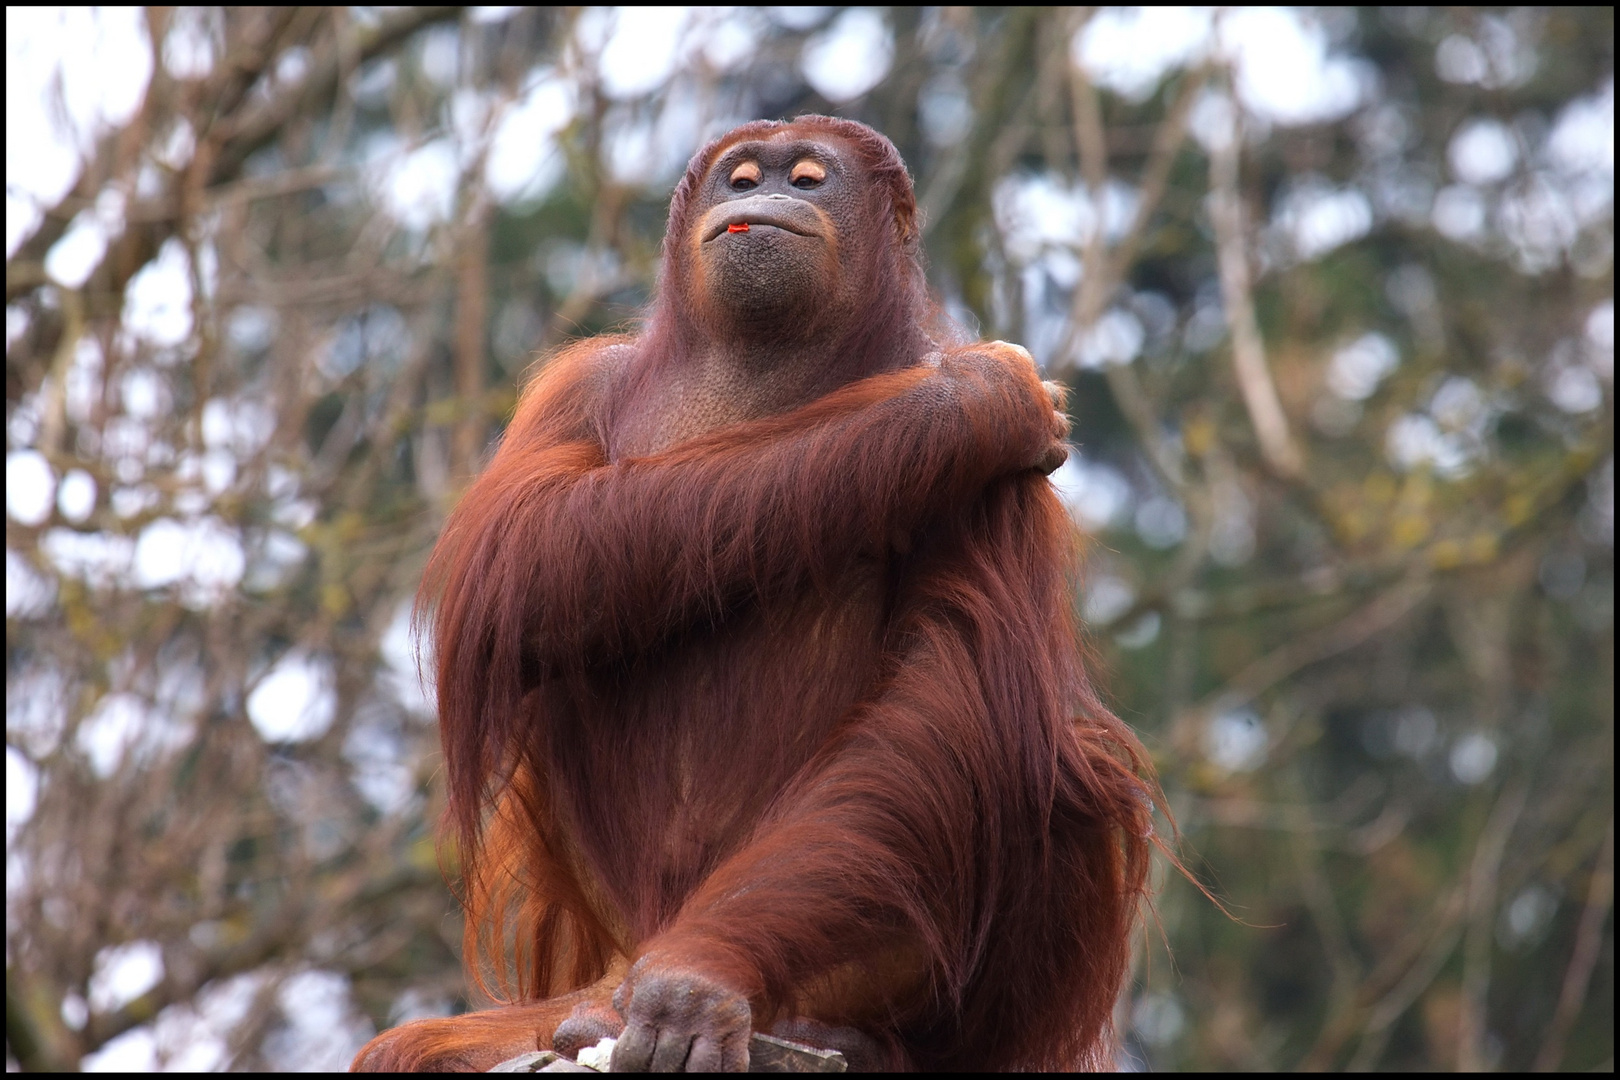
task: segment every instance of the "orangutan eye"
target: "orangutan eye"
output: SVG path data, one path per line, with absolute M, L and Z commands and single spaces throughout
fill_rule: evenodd
M 805 189 L 814 188 L 824 181 L 826 176 L 826 170 L 822 165 L 812 160 L 804 160 L 795 164 L 790 175 L 790 183 L 797 188 Z
M 730 184 L 733 189 L 741 191 L 751 189 L 758 186 L 761 178 L 761 173 L 759 167 L 756 163 L 750 161 L 742 163 L 735 167 L 730 176 Z

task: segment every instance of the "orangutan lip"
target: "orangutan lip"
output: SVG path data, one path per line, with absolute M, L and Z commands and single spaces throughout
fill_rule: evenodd
M 712 225 L 704 239 L 705 243 L 727 234 L 732 225 L 746 225 L 747 229 L 737 230 L 740 234 L 761 228 L 772 228 L 802 236 L 815 236 L 816 234 L 781 219 L 773 220 L 764 220 L 762 215 L 752 214 L 733 220 L 720 222 Z

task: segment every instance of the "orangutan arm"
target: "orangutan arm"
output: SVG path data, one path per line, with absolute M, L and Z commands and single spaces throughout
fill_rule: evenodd
M 497 459 L 481 483 L 501 484 L 509 494 L 483 531 L 488 586 L 520 602 L 529 657 L 546 671 L 606 663 L 653 646 L 671 632 L 722 618 L 737 605 L 809 585 L 832 587 L 852 559 L 907 550 L 916 531 L 942 512 L 964 505 L 997 476 L 1061 462 L 1062 420 L 1027 359 L 1005 346 L 981 346 L 946 356 L 938 363 L 860 381 L 789 414 L 724 429 L 653 456 L 607 465 L 594 445 L 575 443 Z
M 938 363 L 862 380 L 792 413 L 715 432 L 652 457 L 608 465 L 596 421 L 621 344 L 582 346 L 556 359 L 525 394 L 499 452 L 453 512 L 425 574 L 420 603 L 432 609 L 441 725 L 476 735 L 480 762 L 451 762 L 488 776 L 523 716 L 522 699 L 538 680 L 627 658 L 704 619 L 718 620 L 736 605 L 808 584 L 832 587 L 851 559 L 904 548 L 934 516 L 966 506 L 995 476 L 1056 466 L 1064 423 L 1026 354 L 1009 346 L 980 346 L 947 355 Z

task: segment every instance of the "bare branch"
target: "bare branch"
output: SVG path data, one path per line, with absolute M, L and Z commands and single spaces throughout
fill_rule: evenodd
M 487 307 L 488 209 L 479 199 L 468 211 L 465 223 L 458 231 L 458 271 L 455 324 L 455 380 L 462 413 L 454 438 L 452 465 L 458 476 L 470 479 L 477 468 L 487 429 L 484 402 L 485 323 Z
M 1135 261 L 1149 223 L 1162 200 L 1175 158 L 1185 141 L 1188 119 L 1194 101 L 1210 75 L 1207 67 L 1201 67 L 1188 74 L 1164 118 L 1155 129 L 1151 154 L 1143 171 L 1135 213 L 1123 236 L 1111 252 L 1106 248 L 1100 221 L 1082 252 L 1084 275 L 1073 302 L 1069 337 L 1057 356 L 1062 363 L 1073 364 L 1076 346 L 1090 328 Z M 1107 178 L 1107 145 L 1098 96 L 1082 68 L 1071 63 L 1069 70 L 1071 97 L 1082 174 L 1095 200 L 1099 201 Z
M 1188 72 L 1176 97 L 1154 133 L 1151 154 L 1142 174 L 1135 216 L 1111 255 L 1111 268 L 1122 277 L 1134 262 L 1146 233 L 1147 225 L 1163 198 L 1175 160 L 1185 142 L 1188 122 L 1193 106 L 1211 74 L 1207 64 Z
M 7 302 L 47 282 L 43 267 L 44 257 L 65 232 L 76 214 L 94 201 L 100 189 L 109 177 L 120 174 L 116 166 L 127 142 L 120 131 L 102 135 L 72 188 L 56 205 L 45 210 L 40 224 L 7 260 Z M 280 36 L 299 8 L 270 8 L 250 13 L 242 37 L 220 65 L 220 72 L 203 91 L 215 116 L 233 109 L 277 55 L 270 41 Z M 151 131 L 170 111 L 169 91 L 172 86 L 161 63 L 161 39 L 168 21 L 152 22 L 153 76 L 136 123 Z M 174 214 L 172 204 L 160 218 L 154 214 L 148 220 L 162 220 Z
M 1310 805 L 1296 768 L 1284 770 L 1282 778 L 1290 794 L 1294 828 L 1288 832 L 1303 898 L 1328 959 L 1331 975 L 1329 994 L 1329 1015 L 1324 1027 L 1331 1028 L 1353 1011 L 1361 967 L 1355 955 L 1343 914 L 1322 865 L 1315 838 Z
M 1108 153 L 1100 102 L 1096 90 L 1079 63 L 1069 63 L 1068 72 L 1075 137 L 1080 163 L 1080 172 L 1096 210 L 1091 234 L 1087 237 L 1082 253 L 1083 275 L 1074 299 L 1069 347 L 1062 352 L 1065 356 L 1081 340 L 1117 287 L 1123 266 L 1111 265 L 1106 253 L 1104 224 L 1101 211 L 1108 170 Z
M 1215 227 L 1219 276 L 1231 335 L 1233 362 L 1243 400 L 1254 427 L 1264 459 L 1273 472 L 1290 480 L 1302 474 L 1303 460 L 1289 432 L 1287 420 L 1265 359 L 1263 344 L 1254 311 L 1250 281 L 1245 228 L 1238 190 L 1238 166 L 1241 141 L 1241 123 L 1235 111 L 1229 136 L 1213 149 L 1211 161 L 1211 212 Z
M 1562 1064 L 1567 1038 L 1584 1004 L 1602 944 L 1603 928 L 1608 919 L 1613 899 L 1614 849 L 1615 832 L 1614 818 L 1611 814 L 1602 848 L 1590 879 L 1587 898 L 1577 932 L 1575 945 L 1563 982 L 1558 1003 L 1546 1038 L 1535 1060 L 1534 1070 L 1540 1072 L 1556 1071 Z
M 1082 253 L 1083 274 L 1073 299 L 1067 335 L 1053 365 L 1069 369 L 1077 363 L 1079 346 L 1133 264 L 1148 224 L 1164 194 L 1171 166 L 1184 140 L 1192 102 L 1208 75 L 1202 68 L 1187 78 L 1170 110 L 1156 130 L 1152 153 L 1145 169 L 1136 212 L 1125 236 L 1111 255 L 1107 249 L 1100 215 Z M 1130 365 L 1112 365 L 1105 371 L 1110 389 L 1160 479 L 1191 511 L 1203 509 L 1203 500 L 1189 492 L 1177 453 L 1163 436 L 1154 407 Z M 1068 64 L 1068 73 L 1081 171 L 1095 203 L 1100 207 L 1107 176 L 1107 144 L 1097 92 L 1078 63 Z M 1178 581 L 1191 575 L 1202 558 L 1203 548 L 1189 546 L 1178 566 Z
M 459 16 L 459 7 L 421 7 L 394 13 L 376 28 L 362 32 L 359 46 L 351 51 L 330 42 L 301 83 L 282 91 L 245 115 L 228 119 L 198 145 L 207 187 L 235 178 L 251 154 L 269 143 L 295 114 L 320 107 L 335 92 L 339 77 L 347 69 L 382 54 L 427 25 Z M 103 168 L 115 154 L 118 140 L 109 136 L 93 165 L 86 167 L 72 195 L 47 214 L 40 228 L 8 261 L 7 302 L 44 282 L 43 273 L 32 270 L 66 229 L 78 207 L 93 198 L 107 174 Z M 145 221 L 143 229 L 131 227 L 113 244 L 89 278 L 100 295 L 121 296 L 124 284 L 152 257 L 172 233 L 176 223 L 174 215 Z M 240 82 L 250 82 L 249 75 L 270 61 L 266 55 L 257 68 L 232 69 Z M 205 146 L 218 147 L 209 158 Z
M 9 1056 L 15 1058 L 20 1070 L 27 1072 L 43 1072 L 66 1071 L 72 1067 L 55 1059 L 28 1003 L 25 988 L 18 984 L 18 974 L 8 965 L 6 975 L 6 1046 Z
M 1414 570 L 1398 584 L 1347 616 L 1322 629 L 1290 641 L 1243 668 L 1220 689 L 1209 695 L 1198 705 L 1186 711 L 1176 724 L 1178 741 L 1190 735 L 1198 721 L 1222 709 L 1251 700 L 1304 667 L 1352 649 L 1406 618 L 1430 593 L 1433 583 L 1426 573 Z
M 1507 842 L 1524 808 L 1528 791 L 1522 782 L 1514 781 L 1499 795 L 1476 846 L 1468 877 L 1467 906 L 1468 915 L 1464 947 L 1464 966 L 1462 986 L 1462 1010 L 1458 1025 L 1458 1070 L 1470 1072 L 1481 1072 L 1488 1068 L 1484 1053 L 1486 995 L 1489 985 L 1491 949 L 1499 888 L 1499 873 Z
M 393 12 L 374 28 L 361 30 L 358 45 L 348 50 L 335 41 L 328 41 L 301 82 L 285 90 L 245 114 L 233 118 L 220 138 L 221 147 L 210 174 L 210 185 L 237 175 L 248 156 L 269 143 L 293 116 L 319 108 L 335 94 L 342 73 L 387 52 L 424 27 L 460 16 L 460 7 L 426 6 Z
M 1385 1047 L 1394 1024 L 1429 987 L 1450 958 L 1462 936 L 1462 920 L 1465 909 L 1466 889 L 1458 886 L 1439 904 L 1439 916 L 1421 949 L 1406 965 L 1405 973 L 1394 986 L 1368 1009 L 1361 1042 L 1345 1070 L 1353 1072 L 1367 1071 L 1376 1065 Z M 1349 1037 L 1352 1017 L 1347 1015 L 1346 1023 L 1329 1028 L 1300 1066 L 1301 1071 L 1319 1071 L 1328 1068 L 1345 1038 Z M 1379 972 L 1368 978 L 1368 988 L 1380 985 Z
M 966 183 L 971 188 L 970 177 L 1000 177 L 1008 161 L 1028 136 L 1027 116 L 1038 89 L 1033 85 L 1012 101 L 1013 85 L 1020 74 L 1016 60 L 1037 20 L 1037 8 L 1010 8 L 1006 22 L 996 36 L 996 60 L 979 68 L 973 89 L 974 121 L 970 132 L 942 158 L 932 177 L 918 194 L 919 217 L 925 239 L 943 219 Z

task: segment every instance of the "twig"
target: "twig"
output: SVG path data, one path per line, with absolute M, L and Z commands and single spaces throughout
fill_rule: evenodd
M 1605 838 L 1590 880 L 1586 904 L 1578 927 L 1574 949 L 1564 979 L 1558 1003 L 1545 1040 L 1535 1060 L 1534 1070 L 1540 1072 L 1554 1071 L 1561 1065 L 1568 1036 L 1584 1004 L 1602 942 L 1602 932 L 1613 902 L 1614 841 L 1616 837 L 1612 812 Z
M 1422 571 L 1415 571 L 1401 582 L 1344 618 L 1323 629 L 1294 639 L 1253 662 L 1200 703 L 1187 711 L 1177 723 L 1178 734 L 1184 735 L 1196 719 L 1210 715 L 1224 707 L 1250 700 L 1302 668 L 1354 648 L 1407 616 L 1430 593 L 1431 581 Z
M 1527 789 L 1517 782 L 1500 795 L 1475 845 L 1469 872 L 1437 906 L 1438 917 L 1420 948 L 1398 950 L 1411 958 L 1392 963 L 1388 959 L 1365 980 L 1357 997 L 1365 1003 L 1405 967 L 1405 971 L 1389 989 L 1368 1005 L 1347 1004 L 1326 1024 L 1315 1045 L 1298 1066 L 1301 1071 L 1318 1071 L 1331 1067 L 1340 1048 L 1360 1024 L 1361 1044 L 1345 1067 L 1347 1071 L 1360 1072 L 1374 1067 L 1381 1057 L 1395 1023 L 1427 989 L 1442 970 L 1466 932 L 1469 936 L 1468 948 L 1479 948 L 1473 932 L 1482 910 L 1487 950 L 1500 866 L 1507 841 L 1525 805 Z
M 577 275 L 568 295 L 552 314 L 543 333 L 541 352 L 545 352 L 569 335 L 578 332 L 580 322 L 602 298 L 623 285 L 624 279 L 621 273 L 604 276 L 598 274 L 595 268 L 603 251 L 614 249 L 614 238 L 620 235 L 622 218 L 629 202 L 629 191 L 620 184 L 604 183 L 598 189 L 590 228 L 581 251 L 579 266 L 582 272 Z
M 1146 232 L 1146 226 L 1163 199 L 1174 162 L 1186 138 L 1188 121 L 1194 104 L 1211 73 L 1208 65 L 1203 65 L 1188 72 L 1176 98 L 1155 131 L 1149 159 L 1143 171 L 1134 218 L 1111 255 L 1111 267 L 1122 275 L 1133 264 Z
M 1298 478 L 1304 469 L 1300 452 L 1290 436 L 1287 421 L 1268 367 L 1253 306 L 1241 203 L 1238 194 L 1238 162 L 1241 134 L 1240 121 L 1235 113 L 1229 137 L 1218 142 L 1211 155 L 1211 212 L 1215 228 L 1219 276 L 1232 340 L 1233 361 L 1242 396 L 1256 433 L 1264 459 L 1273 472 L 1288 479 Z
M 1096 209 L 1091 235 L 1087 237 L 1082 256 L 1083 273 L 1073 301 L 1068 336 L 1056 355 L 1057 362 L 1074 366 L 1080 346 L 1107 299 L 1111 297 L 1127 265 L 1122 261 L 1111 261 L 1106 254 L 1102 208 L 1107 172 L 1107 150 L 1100 107 L 1094 87 L 1078 64 L 1070 64 L 1069 75 L 1076 139 L 1083 174 Z M 1162 435 L 1155 412 L 1133 371 L 1119 364 L 1106 372 L 1110 389 L 1147 454 L 1147 458 L 1164 483 L 1180 495 L 1185 487 L 1177 457 Z M 1140 206 L 1134 228 L 1146 223 Z
M 1081 161 L 1081 173 L 1099 207 L 1097 224 L 1082 253 L 1084 272 L 1071 309 L 1070 334 L 1058 356 L 1072 364 L 1078 345 L 1135 260 L 1150 221 L 1164 195 L 1174 161 L 1185 140 L 1191 108 L 1210 71 L 1202 66 L 1188 75 L 1164 118 L 1156 128 L 1151 153 L 1143 172 L 1134 217 L 1111 254 L 1105 247 L 1100 208 L 1103 187 L 1107 177 L 1107 141 L 1096 91 L 1079 65 L 1070 65 L 1069 74 L 1076 143 Z
M 48 251 L 63 236 L 79 209 L 92 205 L 108 177 L 120 174 L 115 162 L 120 153 L 121 132 L 109 132 L 98 140 L 95 151 L 83 165 L 72 189 L 55 205 L 45 210 L 39 225 L 7 261 L 7 302 L 46 282 L 41 264 Z M 221 65 L 221 73 L 208 94 L 211 105 L 217 112 L 233 108 L 275 56 L 275 50 L 265 47 L 265 41 L 255 40 L 233 50 Z M 154 66 L 154 82 L 143 101 L 140 122 L 150 128 L 168 116 L 166 100 L 159 115 L 149 115 L 159 109 L 158 92 L 167 81 L 160 63 Z M 262 15 L 265 38 L 276 36 L 294 16 L 294 9 L 271 9 Z M 160 54 L 160 34 L 154 25 L 152 39 L 155 60 Z M 131 224 L 137 219 L 130 217 L 125 220 Z
M 1011 107 L 1006 99 L 1014 93 L 1010 85 L 1019 69 L 1014 59 L 1028 36 L 1035 8 L 1012 8 L 995 38 L 999 49 L 996 62 L 979 67 L 973 92 L 974 120 L 970 130 L 955 147 L 944 153 L 918 198 L 920 226 L 925 239 L 943 219 L 971 174 L 998 176 L 1028 133 L 1028 126 L 1021 118 L 1028 113 L 1035 91 L 1033 82 Z
M 6 976 L 6 1044 L 9 1057 L 15 1058 L 20 1070 L 30 1072 L 61 1071 L 73 1066 L 58 1061 L 47 1045 L 47 1040 L 36 1021 L 32 1011 L 27 1006 L 25 988 L 19 985 L 18 974 L 8 965 Z
M 1475 850 L 1469 873 L 1462 987 L 1462 1007 L 1458 1027 L 1458 1070 L 1468 1072 L 1482 1072 L 1487 1066 L 1483 1051 L 1486 1016 L 1486 996 L 1489 984 L 1492 937 L 1501 863 L 1508 839 L 1525 805 L 1527 790 L 1522 782 L 1514 781 L 1497 798 Z
M 260 176 L 249 176 L 218 184 L 210 189 L 210 207 L 217 210 L 231 204 L 285 195 L 321 187 L 351 174 L 351 170 L 323 163 L 293 168 L 281 172 Z M 145 209 L 148 216 L 154 216 L 160 211 L 138 204 L 127 216 L 134 220 L 136 209 Z
M 459 477 L 469 478 L 477 471 L 487 429 L 484 400 L 485 330 L 488 292 L 487 284 L 488 234 L 489 208 L 481 197 L 476 194 L 457 235 L 459 269 L 456 301 L 454 366 L 457 392 L 462 412 L 453 441 L 452 467 Z
M 1345 1071 L 1357 1072 L 1366 1071 L 1375 1066 L 1388 1042 L 1394 1024 L 1432 983 L 1451 956 L 1462 936 L 1461 919 L 1465 909 L 1465 890 L 1458 888 L 1451 893 L 1442 906 L 1440 922 L 1427 944 L 1397 984 L 1371 1007 L 1363 1031 L 1362 1041 Z M 1314 1050 L 1311 1059 L 1316 1068 L 1324 1068 L 1325 1064 Z M 1337 1046 L 1321 1047 L 1331 1053 Z
M 1318 849 L 1311 835 L 1314 825 L 1302 783 L 1295 768 L 1283 772 L 1283 781 L 1290 790 L 1293 825 L 1289 837 L 1297 868 L 1304 901 L 1318 932 L 1331 969 L 1328 1028 L 1335 1027 L 1340 1018 L 1349 1014 L 1354 1008 L 1360 970 L 1343 917 L 1335 898 L 1332 887 L 1322 870 Z
M 61 451 L 63 435 L 66 430 L 66 386 L 67 374 L 73 362 L 79 341 L 87 331 L 84 297 L 79 290 L 64 287 L 59 290 L 62 324 L 62 329 L 48 374 L 41 387 L 42 421 L 37 446 L 46 454 L 53 457 Z
M 1083 275 L 1073 297 L 1068 332 L 1053 361 L 1059 371 L 1076 366 L 1080 345 L 1134 261 L 1149 222 L 1163 196 L 1173 162 L 1185 138 L 1187 121 L 1195 96 L 1208 74 L 1202 68 L 1188 78 L 1155 135 L 1153 149 L 1145 169 L 1135 213 L 1126 233 L 1111 255 L 1106 248 L 1102 204 L 1108 169 L 1108 155 L 1105 131 L 1096 90 L 1079 64 L 1071 63 L 1068 69 L 1075 138 L 1083 175 L 1098 213 L 1082 254 Z M 1169 490 L 1175 492 L 1192 513 L 1207 500 L 1193 494 L 1185 480 L 1178 455 L 1161 433 L 1155 409 L 1130 365 L 1110 365 L 1105 373 L 1113 397 L 1126 417 L 1152 468 Z M 1188 578 L 1204 557 L 1202 545 L 1187 547 L 1180 577 Z
M 237 175 L 248 157 L 274 139 L 291 117 L 318 105 L 336 92 L 341 75 L 386 52 L 430 24 L 459 17 L 459 7 L 423 6 L 392 13 L 374 28 L 359 30 L 357 46 L 342 47 L 334 41 L 318 54 L 302 81 L 241 114 L 231 117 L 210 177 L 210 185 Z
M 407 37 L 431 23 L 458 17 L 460 8 L 422 6 L 393 14 L 375 29 L 361 32 L 357 48 L 328 48 L 316 61 L 304 80 L 244 114 L 221 123 L 223 130 L 199 142 L 217 145 L 217 152 L 209 160 L 204 186 L 211 187 L 236 177 L 250 155 L 273 140 L 288 120 L 333 93 L 343 72 L 391 49 Z M 108 293 L 121 296 L 124 285 L 159 249 L 178 223 L 172 218 L 149 221 L 146 229 L 130 229 L 112 245 L 86 281 L 101 284 L 108 267 L 116 267 L 118 273 L 106 278 Z M 7 302 L 43 282 L 27 268 L 29 263 L 40 261 L 73 219 L 65 203 L 47 212 L 40 226 L 7 263 L 20 265 L 16 276 L 8 273 Z M 85 168 L 70 197 L 82 203 L 93 199 L 107 173 L 103 172 L 116 150 L 117 139 L 110 135 L 93 163 Z M 254 75 L 270 60 L 266 56 L 252 71 Z
M 1094 209 L 1092 230 L 1086 241 L 1082 256 L 1084 272 L 1076 295 L 1072 330 L 1077 335 L 1083 336 L 1118 283 L 1105 254 L 1104 193 L 1108 170 L 1107 147 L 1100 104 L 1095 88 L 1079 63 L 1070 63 L 1069 76 L 1076 144 L 1080 158 L 1081 174 L 1088 188 Z

